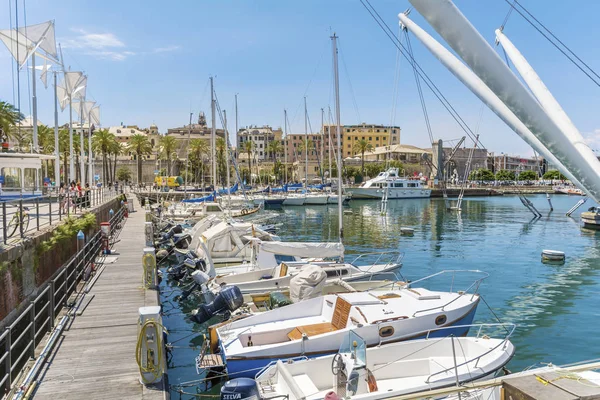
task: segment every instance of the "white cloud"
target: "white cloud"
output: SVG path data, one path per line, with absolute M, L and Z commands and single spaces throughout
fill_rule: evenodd
M 88 51 L 83 54 L 92 56 L 101 59 L 109 59 L 117 61 L 123 61 L 129 56 L 135 55 L 134 52 L 127 51 L 121 52 L 109 51 L 103 50 L 105 51 Z
M 106 48 L 121 48 L 126 46 L 114 33 L 92 33 L 82 29 L 70 29 L 74 32 L 78 33 L 78 35 L 74 37 L 68 38 L 63 42 L 63 47 L 68 48 L 105 49 Z
M 600 152 L 600 129 L 596 129 L 592 132 L 584 133 L 583 135 L 586 142 L 595 152 Z
M 178 45 L 171 45 L 171 46 L 155 48 L 151 51 L 154 53 L 159 53 L 175 51 L 180 49 L 182 47 Z

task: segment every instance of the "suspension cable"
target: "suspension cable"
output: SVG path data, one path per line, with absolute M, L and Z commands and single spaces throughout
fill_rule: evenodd
M 356 100 L 351 81 L 345 61 L 342 49 L 340 44 L 340 40 L 338 37 L 337 43 L 341 60 L 342 60 L 342 64 L 344 68 L 350 91 L 353 102 L 353 105 L 358 118 L 358 119 L 359 124 L 362 119 L 361 119 L 358 106 Z
M 504 0 L 532 26 L 536 30 L 545 38 L 591 80 L 598 86 L 600 87 L 600 76 L 587 64 L 579 57 L 566 45 L 559 39 L 543 24 L 536 18 L 523 6 L 516 0 L 511 5 L 510 0 Z M 564 47 L 564 50 L 536 25 L 530 20 L 533 19 L 538 24 L 553 38 Z M 589 71 L 587 71 L 578 63 L 573 58 L 574 57 Z M 522 8 L 524 12 L 513 6 L 516 5 Z M 531 17 L 531 19 L 526 16 L 525 13 Z M 572 58 L 567 52 L 573 56 Z M 595 79 L 592 74 L 596 77 Z
M 404 34 L 405 32 L 406 42 L 407 46 L 411 60 L 411 64 L 412 64 L 418 93 L 425 121 L 431 144 L 433 144 L 434 140 L 430 122 L 426 105 L 420 82 L 419 76 L 416 69 L 414 56 L 410 39 L 409 33 L 405 29 Z
M 415 60 L 411 58 L 405 46 L 397 40 L 388 25 L 383 20 L 379 14 L 370 3 L 369 0 L 360 0 L 367 11 L 370 14 L 386 35 L 401 52 L 404 58 L 416 65 L 418 74 L 421 78 L 442 104 L 461 128 L 471 139 L 475 140 L 475 135 L 468 125 L 458 113 L 439 89 Z M 479 140 L 480 145 L 485 148 L 481 140 Z

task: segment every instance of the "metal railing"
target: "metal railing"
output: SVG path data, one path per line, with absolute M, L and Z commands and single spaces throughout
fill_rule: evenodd
M 91 265 L 100 255 L 102 247 L 102 235 L 99 230 L 90 238 L 86 242 L 68 262 L 61 267 L 39 293 L 20 314 L 15 321 L 0 334 L 0 395 L 7 393 L 11 388 L 17 375 L 26 364 L 29 358 L 34 358 L 36 346 L 41 342 L 45 334 L 54 328 L 55 319 L 63 308 L 67 306 L 70 296 L 75 292 L 78 284 L 91 269 Z M 120 208 L 111 219 L 111 236 L 115 236 L 120 230 L 124 212 L 124 208 Z M 75 295 L 75 302 L 83 289 Z
M 482 276 L 474 281 L 464 290 L 457 291 L 458 296 L 443 305 L 434 307 L 427 309 L 414 311 L 413 318 L 416 314 L 439 309 L 444 311 L 444 308 L 453 303 L 463 296 L 470 295 L 471 299 L 468 301 L 472 301 L 474 297 L 477 293 L 481 284 L 489 275 L 488 273 L 478 270 L 444 270 L 436 273 L 406 284 L 402 287 L 409 289 L 415 284 L 428 280 L 441 275 L 452 274 L 452 279 L 449 292 L 454 293 L 454 282 L 456 273 L 470 273 L 482 275 Z
M 79 215 L 86 209 L 101 205 L 115 198 L 118 194 L 112 186 L 108 188 L 91 188 L 83 197 L 73 198 L 68 195 L 51 194 L 14 200 L 0 201 L 0 243 L 5 245 L 18 243 L 29 234 L 37 231 L 46 226 L 50 226 L 59 222 L 63 219 L 75 215 Z

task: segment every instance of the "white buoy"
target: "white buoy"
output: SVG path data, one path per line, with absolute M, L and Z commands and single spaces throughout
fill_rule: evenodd
M 543 250 L 541 256 L 542 254 L 542 260 L 545 261 L 564 261 L 566 257 L 564 252 L 556 250 Z
M 353 211 L 348 209 L 347 209 L 343 211 L 343 214 L 348 215 L 353 214 Z
M 406 236 L 413 236 L 414 234 L 414 229 L 412 228 L 405 227 L 401 227 L 400 230 L 401 235 Z

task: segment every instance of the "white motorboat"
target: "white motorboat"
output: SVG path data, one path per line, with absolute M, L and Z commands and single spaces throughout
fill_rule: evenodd
M 353 199 L 382 199 L 387 191 L 387 199 L 423 198 L 429 198 L 431 194 L 431 189 L 426 188 L 422 180 L 418 179 L 407 179 L 398 177 L 398 168 L 391 168 L 384 172 L 380 172 L 378 176 L 367 181 L 357 188 L 348 188 L 347 192 L 351 193 Z
M 254 377 L 258 371 L 274 360 L 305 356 L 310 358 L 336 353 L 340 343 L 350 330 L 355 330 L 365 341 L 367 346 L 382 345 L 426 336 L 430 330 L 442 327 L 454 327 L 443 332 L 443 336 L 451 335 L 461 336 L 469 332 L 466 326 L 472 323 L 480 296 L 474 291 L 445 292 L 435 291 L 403 285 L 398 287 L 383 288 L 366 292 L 333 294 L 307 300 L 231 322 L 216 328 L 210 342 L 219 344 L 221 355 L 230 377 Z M 468 288 L 479 287 L 482 277 Z M 434 330 L 429 336 L 441 336 L 440 332 Z
M 499 324 L 473 325 L 470 329 L 479 331 L 477 337 L 454 337 L 446 335 L 441 338 L 428 338 L 367 348 L 366 341 L 355 331 L 348 331 L 337 354 L 317 358 L 292 361 L 278 360 L 259 373 L 253 386 L 257 389 L 259 399 L 268 399 L 276 397 L 285 397 L 291 400 L 321 400 L 332 391 L 340 398 L 348 399 L 377 400 L 456 385 L 457 381 L 463 383 L 492 377 L 508 363 L 516 350 L 509 339 L 514 329 L 514 324 L 505 338 L 491 338 L 480 333 L 483 329 L 497 328 Z M 222 393 L 236 384 L 235 379 L 225 384 Z M 242 378 L 237 383 L 244 383 Z M 443 328 L 440 333 L 449 329 Z
M 349 282 L 370 279 L 382 274 L 393 274 L 401 268 L 401 261 L 403 254 L 397 251 L 364 254 L 359 256 L 351 263 L 341 261 L 317 260 L 309 258 L 317 254 L 324 258 L 342 258 L 344 253 L 344 246 L 340 243 L 283 242 L 279 241 L 261 242 L 255 239 L 258 249 L 254 246 L 254 257 L 260 257 L 260 254 L 269 253 L 280 256 L 294 257 L 295 261 L 288 261 L 277 263 L 276 258 L 272 256 L 266 259 L 268 263 L 262 264 L 254 258 L 252 263 L 255 267 L 250 269 L 248 265 L 239 266 L 238 269 L 228 268 L 226 276 L 219 270 L 219 274 L 211 284 L 210 289 L 215 292 L 225 285 L 236 285 L 243 294 L 258 293 L 273 290 L 280 290 L 289 289 L 291 279 L 309 266 L 317 266 L 325 271 L 328 281 L 339 279 Z M 359 260 L 369 257 L 375 258 L 374 263 L 367 265 L 358 265 Z
M 329 195 L 325 193 L 307 193 L 304 205 L 323 205 L 327 204 Z

